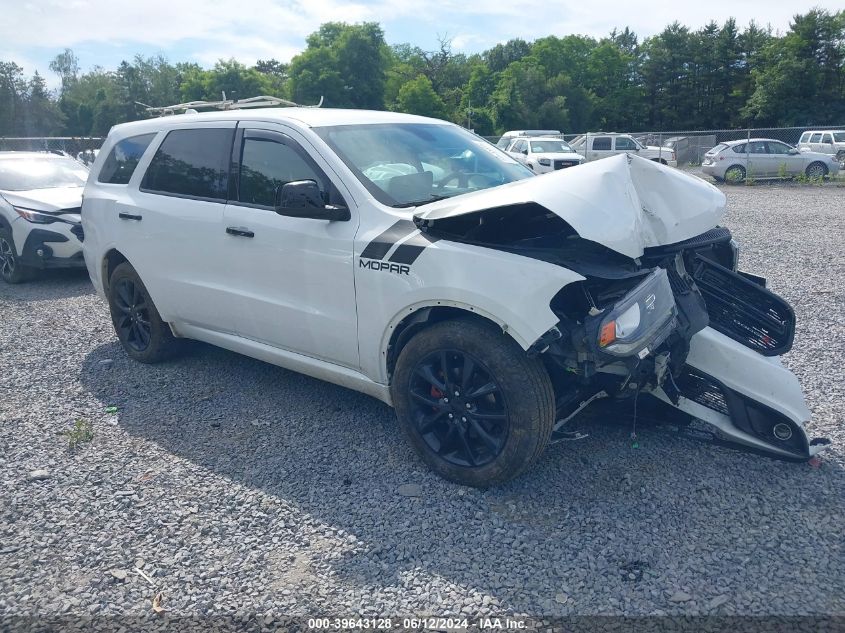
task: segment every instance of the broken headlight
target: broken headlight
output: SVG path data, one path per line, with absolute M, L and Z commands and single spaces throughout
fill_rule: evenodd
M 631 356 L 636 354 L 642 358 L 663 341 L 675 326 L 677 310 L 673 294 L 666 271 L 662 268 L 653 272 L 641 283 L 616 304 L 609 312 L 597 316 L 599 323 L 596 335 L 597 347 L 604 353 L 616 356 Z

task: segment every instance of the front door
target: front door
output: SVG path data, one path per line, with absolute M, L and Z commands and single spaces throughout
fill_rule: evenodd
M 237 166 L 233 175 L 229 202 L 224 212 L 222 257 L 227 265 L 230 291 L 239 308 L 236 331 L 241 336 L 287 350 L 354 368 L 359 367 L 353 260 L 353 242 L 359 218 L 350 196 L 336 187 L 338 180 L 329 167 L 295 131 L 268 125 L 239 128 L 233 150 L 233 163 Z M 284 183 L 299 180 L 316 180 L 326 203 L 349 205 L 351 216 L 349 221 L 330 221 L 282 216 L 273 211 L 277 192 Z

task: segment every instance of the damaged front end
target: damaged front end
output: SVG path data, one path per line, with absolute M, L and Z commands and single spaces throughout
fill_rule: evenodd
M 790 305 L 766 288 L 764 279 L 737 271 L 738 250 L 729 230 L 719 226 L 671 243 L 640 239 L 644 246 L 625 253 L 583 236 L 570 221 L 577 213 L 550 209 L 534 200 L 448 214 L 436 213 L 416 218 L 419 228 L 439 238 L 501 250 L 554 263 L 579 273 L 585 279 L 566 285 L 550 302 L 559 323 L 533 343 L 527 353 L 543 356 L 555 384 L 559 433 L 593 401 L 603 398 L 640 401 L 642 409 L 652 409 L 674 424 L 699 419 L 715 427 L 714 439 L 789 460 L 806 460 L 820 451 L 829 441 L 808 438 L 804 427 L 810 416 L 796 377 L 781 365 L 779 356 L 791 349 L 796 321 Z M 633 182 L 626 192 L 637 192 L 642 183 Z M 674 225 L 670 233 L 681 236 L 684 230 Z M 633 202 L 648 214 L 641 197 Z

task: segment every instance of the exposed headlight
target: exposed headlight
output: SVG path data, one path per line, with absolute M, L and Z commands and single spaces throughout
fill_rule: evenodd
M 677 310 L 667 273 L 664 269 L 658 269 L 614 306 L 606 315 L 602 315 L 597 334 L 597 345 L 602 352 L 616 356 L 631 356 L 636 354 L 644 357 L 648 352 L 648 348 L 659 345 L 668 335 L 674 327 Z
M 43 224 L 49 224 L 60 220 L 52 215 L 38 212 L 33 210 L 17 207 L 13 207 L 19 216 L 32 223 Z
M 538 161 L 539 164 L 543 166 L 550 166 L 551 164 L 550 159 L 546 158 L 540 158 Z

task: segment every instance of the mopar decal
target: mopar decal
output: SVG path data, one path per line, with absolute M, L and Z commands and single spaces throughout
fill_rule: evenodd
M 360 256 L 359 266 L 373 270 L 381 270 L 401 274 L 409 274 L 410 266 L 427 247 L 439 239 L 432 237 L 419 231 L 413 222 L 406 220 L 399 220 L 367 244 Z M 387 261 L 382 261 L 398 242 L 402 242 L 395 250 Z
M 411 267 L 407 265 L 402 265 L 395 263 L 391 263 L 383 261 L 371 260 L 366 260 L 362 258 L 359 261 L 359 267 L 367 268 L 371 270 L 376 270 L 387 271 L 393 273 L 408 275 Z

